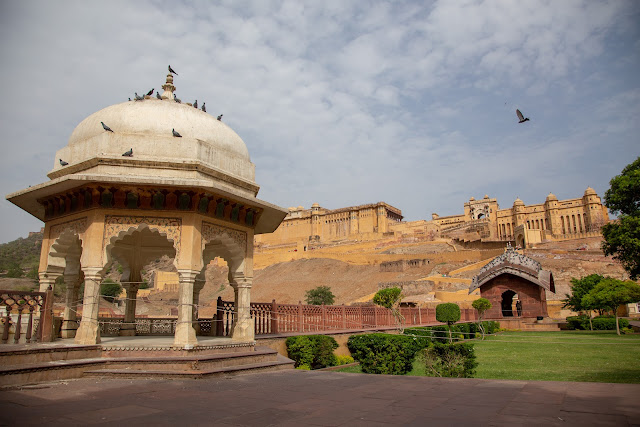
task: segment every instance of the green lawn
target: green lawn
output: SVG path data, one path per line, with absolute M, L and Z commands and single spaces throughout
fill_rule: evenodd
M 616 336 L 615 331 L 562 331 L 560 332 L 503 332 L 483 340 L 473 340 L 478 363 L 476 378 L 528 380 L 595 382 L 640 383 L 640 334 Z M 424 367 L 419 356 L 414 363 L 414 369 L 407 375 L 424 375 Z M 360 372 L 359 366 L 342 369 L 343 372 Z

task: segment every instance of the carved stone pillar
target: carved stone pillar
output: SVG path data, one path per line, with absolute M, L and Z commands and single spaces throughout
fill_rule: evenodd
M 124 321 L 120 329 L 119 334 L 121 336 L 136 336 L 135 313 L 137 300 L 136 300 L 139 287 L 139 283 L 130 283 L 123 285 L 126 291 L 125 312 Z
M 234 273 L 231 285 L 233 286 L 235 295 L 234 320 L 231 336 L 233 341 L 245 342 L 254 341 L 255 335 L 255 331 L 254 324 L 251 318 L 250 311 L 250 292 L 252 281 L 252 277 L 246 277 L 241 273 Z
M 61 331 L 62 338 L 74 338 L 78 327 L 77 322 L 77 314 L 79 283 L 80 273 L 67 274 L 64 274 L 64 282 L 66 287 L 65 296 L 65 307 L 63 315 L 63 321 Z
M 78 344 L 88 345 L 100 343 L 99 326 L 98 321 L 100 294 L 100 286 L 103 276 L 102 271 L 102 267 L 86 267 L 82 269 L 85 277 L 85 283 L 83 303 L 83 309 L 81 322 L 75 336 L 75 343 Z
M 200 324 L 198 321 L 199 317 L 198 312 L 199 297 L 200 293 L 204 286 L 206 282 L 204 275 L 200 275 L 194 280 L 193 303 L 193 307 L 192 314 L 194 321 L 194 328 L 196 332 L 196 335 L 200 335 L 201 331 Z
M 174 340 L 174 346 L 187 349 L 192 348 L 197 345 L 196 331 L 193 326 L 193 308 L 194 286 L 195 280 L 200 271 L 188 270 L 183 270 L 179 269 L 179 297 L 178 316 Z

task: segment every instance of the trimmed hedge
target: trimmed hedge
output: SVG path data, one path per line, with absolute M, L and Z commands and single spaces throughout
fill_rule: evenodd
M 475 373 L 475 369 L 478 365 L 476 358 L 473 344 L 469 343 L 465 343 L 443 344 L 437 342 L 425 350 L 425 362 L 426 368 L 425 372 L 427 376 L 467 378 L 473 377 Z
M 425 348 L 430 342 L 443 342 L 448 341 L 448 328 L 445 326 L 433 326 L 429 327 L 418 327 L 405 329 L 404 335 L 416 336 Z M 477 323 L 460 323 L 452 326 L 452 333 L 454 340 L 471 339 L 481 336 L 480 334 Z M 495 321 L 483 321 L 482 323 L 487 334 L 492 334 L 499 330 L 499 322 Z
M 347 345 L 354 359 L 359 362 L 363 373 L 403 375 L 411 371 L 413 361 L 417 352 L 424 347 L 421 340 L 404 335 L 392 335 L 380 333 L 371 333 L 373 334 L 357 335 L 349 337 Z
M 615 316 L 608 315 L 606 316 L 597 316 L 592 319 L 593 329 L 596 330 L 616 330 Z M 578 316 L 571 316 L 567 317 L 568 328 L 572 330 L 590 330 L 589 317 L 585 315 Z M 625 328 L 629 326 L 629 322 L 627 319 L 619 318 L 619 328 Z
M 337 365 L 337 359 L 333 351 L 339 346 L 334 338 L 323 335 L 304 335 L 302 336 L 295 336 L 287 338 L 286 343 L 288 355 L 295 363 L 295 368 L 302 368 L 307 367 L 310 369 L 317 369 Z

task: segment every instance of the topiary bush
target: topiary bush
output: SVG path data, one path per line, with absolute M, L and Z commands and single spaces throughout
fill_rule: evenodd
M 436 342 L 430 347 L 425 350 L 425 364 L 427 376 L 453 377 L 462 378 L 470 378 L 474 376 L 477 363 L 473 344 L 469 343 L 441 344 Z
M 349 337 L 347 345 L 354 359 L 359 362 L 363 373 L 403 375 L 411 371 L 413 361 L 417 352 L 422 348 L 422 344 L 416 338 L 404 335 L 392 335 L 380 333 L 372 333 L 374 334 L 356 335 Z
M 332 352 L 339 346 L 334 338 L 322 335 L 312 335 L 308 336 L 296 336 L 287 338 L 286 343 L 288 355 L 295 363 L 295 368 L 306 366 L 312 369 L 318 369 L 330 366 L 335 366 L 337 363 L 336 355 Z
M 461 313 L 460 309 L 458 305 L 454 303 L 444 303 L 436 305 L 436 320 L 443 323 L 447 323 L 449 331 L 449 338 L 450 344 L 452 341 L 451 326 L 455 323 L 459 321 L 461 317 Z

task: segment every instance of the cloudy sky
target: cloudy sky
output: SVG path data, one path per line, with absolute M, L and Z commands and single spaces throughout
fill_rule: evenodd
M 528 204 L 543 202 L 549 191 L 561 198 L 580 197 L 588 185 L 603 195 L 612 176 L 640 155 L 640 3 L 636 1 L 498 1 L 252 1 L 189 2 L 169 1 L 63 1 L 0 1 L 0 48 L 3 100 L 0 104 L 0 187 L 3 195 L 46 181 L 57 151 L 64 146 L 76 125 L 91 113 L 163 84 L 168 63 L 180 74 L 175 80 L 178 96 L 184 101 L 206 102 L 210 114 L 224 113 L 224 119 L 247 144 L 261 190 L 257 197 L 284 207 L 317 204 L 330 209 L 383 201 L 401 209 L 406 220 L 430 219 L 432 211 L 444 216 L 463 213 L 463 203 L 472 197 L 495 196 L 502 208 L 510 207 L 517 196 Z M 9 241 L 41 228 L 42 223 L 5 200 L 0 203 L 0 242 Z M 516 107 L 532 120 L 518 125 Z

